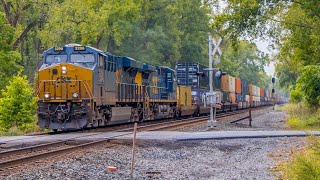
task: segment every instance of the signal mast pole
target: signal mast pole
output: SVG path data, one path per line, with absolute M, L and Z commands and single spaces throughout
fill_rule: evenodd
M 214 63 L 215 65 L 219 63 L 219 54 L 221 57 L 222 53 L 222 52 L 219 46 L 222 41 L 222 39 L 220 36 L 217 42 L 212 38 L 212 35 L 209 35 L 209 69 L 208 67 L 209 73 L 209 85 L 210 89 L 209 93 L 206 93 L 205 101 L 207 101 L 204 103 L 205 107 L 207 102 L 210 106 L 210 117 L 208 121 L 208 127 L 212 128 L 217 126 L 216 115 L 216 107 L 213 107 L 216 105 L 217 101 L 217 95 L 214 91 L 214 86 L 213 79 L 214 77 L 213 72 L 214 72 L 212 56 L 216 55 L 216 59 Z M 214 50 L 213 48 L 214 45 Z M 218 53 L 217 55 L 215 54 Z
M 215 98 L 213 90 L 213 66 L 212 57 L 213 55 L 212 50 L 212 46 L 213 42 L 212 35 L 209 35 L 209 70 L 209 87 L 210 89 L 209 94 L 210 112 L 210 117 L 208 121 L 208 127 L 213 128 L 211 127 L 216 127 L 217 122 L 213 114 L 215 114 L 215 112 L 213 110 L 213 102 L 216 101 L 212 98 Z M 216 112 L 216 109 L 215 110 Z

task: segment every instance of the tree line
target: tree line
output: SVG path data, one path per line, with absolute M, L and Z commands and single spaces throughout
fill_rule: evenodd
M 214 0 L 110 0 L 36 0 L 0 0 L 0 87 L 1 91 L 0 98 L 15 98 L 6 92 L 16 92 L 9 89 L 17 81 L 23 81 L 19 77 L 32 83 L 36 77 L 35 72 L 41 63 L 43 50 L 55 46 L 61 46 L 68 43 L 76 43 L 93 46 L 104 51 L 123 56 L 128 56 L 140 61 L 156 65 L 166 65 L 172 67 L 179 62 L 195 62 L 208 65 L 208 34 L 221 35 L 224 39 L 222 45 L 223 55 L 219 66 L 230 74 L 265 88 L 268 84 L 266 79 L 270 79 L 262 68 L 270 61 L 268 56 L 259 51 L 255 44 L 238 36 L 223 34 L 224 30 L 218 29 L 216 24 L 223 21 L 218 16 L 225 16 L 228 12 L 216 13 L 215 9 L 218 3 Z M 4 119 L 8 112 L 0 110 L 0 118 Z M 4 107 L 8 99 L 0 101 Z
M 233 42 L 237 42 L 239 37 L 246 38 L 258 38 L 267 39 L 272 42 L 271 48 L 275 49 L 279 52 L 272 59 L 276 64 L 276 75 L 279 87 L 285 90 L 291 90 L 291 100 L 294 102 L 303 102 L 310 107 L 317 109 L 320 105 L 320 51 L 320 30 L 320 0 L 267 0 L 263 1 L 257 0 L 225 0 L 226 8 L 225 6 L 223 12 L 214 16 L 215 20 L 213 24 L 215 30 L 224 36 L 228 36 Z

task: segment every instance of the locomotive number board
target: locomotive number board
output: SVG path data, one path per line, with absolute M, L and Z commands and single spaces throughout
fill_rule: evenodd
M 86 47 L 84 46 L 75 46 L 74 49 L 74 51 L 85 51 L 86 49 Z
M 62 47 L 54 47 L 54 51 L 64 51 L 64 48 Z

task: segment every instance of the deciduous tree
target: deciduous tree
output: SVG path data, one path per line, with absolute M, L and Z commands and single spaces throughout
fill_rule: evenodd
M 2 92 L 3 97 L 0 100 L 0 126 L 1 130 L 5 131 L 9 129 L 9 128 L 13 126 L 17 126 L 21 130 L 25 130 L 29 126 L 33 126 L 34 116 L 36 108 L 36 100 L 33 95 L 33 90 L 26 77 L 19 74 L 13 77 L 9 82 L 9 84 Z

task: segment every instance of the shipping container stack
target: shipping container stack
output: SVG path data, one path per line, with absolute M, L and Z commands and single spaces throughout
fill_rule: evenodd
M 221 79 L 221 89 L 223 96 L 222 101 L 224 104 L 226 109 L 230 109 L 231 110 L 234 106 L 235 108 L 237 107 L 236 103 L 235 86 L 235 78 L 229 75 L 223 75 Z
M 264 100 L 266 103 L 266 105 L 268 101 L 269 103 L 269 99 L 268 95 L 269 93 L 268 92 L 268 88 L 264 88 L 264 96 L 265 96 Z
M 230 90 L 229 85 L 230 85 L 229 82 L 229 75 L 223 75 L 221 78 L 221 90 L 223 94 L 222 101 L 226 104 L 228 101 L 229 103 L 229 88 Z
M 253 93 L 254 95 L 253 90 L 253 86 L 250 82 L 249 87 L 249 107 L 253 107 L 254 105 L 253 96 L 254 98 Z
M 235 81 L 235 77 L 229 76 L 229 100 L 233 106 L 234 105 L 236 104 L 235 86 L 236 82 Z
M 242 103 L 243 108 L 245 108 L 249 107 L 250 102 L 249 99 L 249 83 L 245 81 L 242 80 L 241 82 L 242 88 L 241 92 L 242 90 L 243 105 Z
M 242 109 L 243 107 L 243 103 L 242 105 L 243 100 L 242 91 L 241 79 L 239 78 L 235 78 L 235 86 L 236 100 L 238 109 Z
M 265 103 L 265 93 L 264 88 L 260 87 L 260 99 L 261 105 L 264 105 Z
M 192 90 L 192 95 L 193 103 L 198 105 L 203 104 L 202 100 L 202 96 L 204 93 L 209 91 L 209 78 L 208 71 L 205 70 L 206 66 L 204 66 L 198 63 L 178 63 L 180 64 L 176 64 L 177 85 L 190 86 L 191 86 Z M 199 72 L 200 72 L 204 73 L 200 75 Z M 219 82 L 215 82 L 218 84 L 219 86 Z
M 255 106 L 259 106 L 260 104 L 260 100 L 261 102 L 260 97 L 260 87 L 256 86 L 254 86 L 255 92 L 254 90 L 255 94 L 254 93 L 255 98 L 254 96 L 255 102 Z

